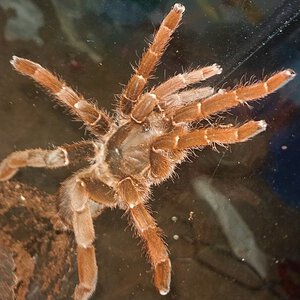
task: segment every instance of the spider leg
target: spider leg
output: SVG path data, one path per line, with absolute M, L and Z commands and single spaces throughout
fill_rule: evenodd
M 95 238 L 94 228 L 92 218 L 95 213 L 95 204 L 93 201 L 101 208 L 109 206 L 113 206 L 117 203 L 110 188 L 98 179 L 90 172 L 83 171 L 68 179 L 64 182 L 60 190 L 60 201 L 61 201 L 59 213 L 64 221 L 73 227 L 74 232 L 77 245 L 77 256 L 79 283 L 76 287 L 74 297 L 75 300 L 80 300 L 89 299 L 96 287 L 97 279 L 97 266 L 95 253 L 95 249 L 93 245 Z
M 162 108 L 164 103 L 167 99 L 166 98 L 180 90 L 185 88 L 189 85 L 194 84 L 198 82 L 203 81 L 217 74 L 220 74 L 222 70 L 218 65 L 214 64 L 214 65 L 194 70 L 190 72 L 186 73 L 179 74 L 171 78 L 158 86 L 150 92 L 143 94 L 134 106 L 132 111 L 130 115 L 133 120 L 138 123 L 142 123 L 151 112 L 152 112 L 156 105 L 158 105 Z M 197 92 L 201 91 L 202 93 L 210 95 L 210 92 L 213 93 L 213 89 L 209 88 L 205 90 L 202 89 L 197 91 Z
M 212 127 L 205 128 L 196 130 L 189 132 L 183 133 L 181 136 L 172 134 L 163 136 L 157 139 L 153 144 L 153 148 L 156 152 L 159 149 L 168 151 L 169 150 L 175 150 L 176 149 L 181 150 L 198 147 L 203 147 L 208 145 L 219 144 L 232 144 L 246 141 L 253 137 L 261 132 L 265 131 L 267 125 L 266 125 L 265 121 L 261 120 L 259 121 L 250 121 L 240 126 Z
M 177 149 L 168 149 L 166 152 L 166 149 L 162 147 L 160 148 L 153 146 L 159 143 L 159 141 L 164 140 L 167 135 L 167 139 L 176 139 L 177 136 L 181 136 L 187 132 L 186 128 L 179 125 L 174 128 L 173 131 L 167 134 L 156 139 L 150 148 L 149 156 L 150 162 L 150 174 L 152 178 L 156 183 L 160 183 L 169 177 L 172 173 L 175 165 L 183 160 L 186 156 L 186 151 Z
M 154 219 L 150 214 L 144 205 L 141 203 L 130 209 L 130 215 L 139 235 L 145 242 L 148 250 L 148 254 L 152 265 L 154 269 L 154 283 L 156 287 L 159 291 L 161 295 L 165 295 L 169 292 L 170 288 L 171 272 L 171 263 L 169 258 L 168 251 L 166 245 L 161 236 L 162 235 L 161 231 L 157 226 Z
M 64 82 L 40 65 L 29 60 L 13 56 L 11 63 L 16 70 L 22 74 L 30 77 L 47 90 L 54 95 L 60 105 L 67 107 L 74 115 L 84 122 L 90 132 L 97 136 L 106 134 L 109 130 L 112 122 L 109 116 L 94 105 L 85 100 L 84 98 L 69 87 Z
M 151 176 L 155 181 L 160 182 L 169 177 L 173 169 L 173 162 L 165 152 L 161 149 L 156 149 L 152 147 L 150 151 L 150 163 L 151 167 L 150 171 Z
M 154 283 L 161 295 L 166 295 L 169 291 L 170 287 L 171 271 L 171 264 L 166 245 L 161 236 L 162 234 L 160 229 L 158 228 L 154 219 L 148 211 L 143 203 L 147 193 L 142 185 L 131 177 L 127 177 L 119 182 L 118 187 L 118 192 L 123 201 L 127 204 L 128 211 L 139 236 L 144 240 L 148 251 L 148 255 L 154 270 Z
M 74 164 L 83 159 L 87 161 L 95 157 L 98 147 L 92 142 L 86 141 L 82 141 L 84 142 L 74 143 L 70 145 L 64 145 L 53 150 L 37 149 L 31 149 L 20 151 L 13 152 L 4 159 L 0 164 L 0 181 L 4 181 L 8 180 L 14 176 L 20 168 L 27 167 L 48 168 L 52 169 L 55 168 L 64 167 L 69 165 Z
M 135 70 L 135 74 L 131 77 L 120 98 L 119 107 L 119 111 L 124 115 L 129 115 L 133 106 L 133 105 L 141 94 L 151 74 L 165 51 L 173 33 L 178 26 L 181 20 L 185 8 L 183 5 L 177 3 L 173 7 L 169 14 L 165 17 L 160 26 L 154 37 L 153 41 L 148 48 L 144 53 L 140 61 L 137 69 Z
M 175 123 L 190 122 L 207 118 L 215 113 L 227 110 L 241 104 L 264 97 L 278 89 L 295 77 L 295 71 L 288 69 L 283 71 L 282 71 L 275 74 L 265 81 L 260 82 L 246 86 L 242 86 L 227 92 L 220 92 L 200 102 L 189 104 L 175 111 L 174 110 L 173 121 Z
M 158 86 L 153 91 L 160 100 L 164 100 L 167 96 L 171 95 L 185 88 L 190 85 L 204 81 L 216 75 L 221 74 L 222 69 L 218 64 L 213 64 L 213 65 L 200 68 L 185 73 L 179 74 L 169 79 Z
M 166 114 L 170 114 L 177 108 L 185 105 L 190 104 L 198 100 L 206 98 L 214 94 L 214 88 L 210 87 L 205 87 L 201 88 L 198 88 L 190 89 L 177 93 L 172 94 L 161 99 L 158 105 L 161 109 L 166 110 L 165 112 Z

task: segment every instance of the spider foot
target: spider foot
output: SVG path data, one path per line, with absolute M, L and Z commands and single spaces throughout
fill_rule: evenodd
M 155 268 L 154 282 L 156 287 L 158 288 L 159 292 L 161 295 L 165 295 L 169 293 L 170 288 L 171 274 L 171 264 L 169 259 L 168 259 L 159 263 Z
M 74 300 L 85 300 L 89 299 L 91 295 L 91 291 L 89 287 L 84 286 L 83 284 L 80 284 L 76 286 L 74 296 Z

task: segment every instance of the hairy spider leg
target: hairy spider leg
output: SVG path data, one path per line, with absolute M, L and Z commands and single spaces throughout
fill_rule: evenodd
M 158 86 L 148 93 L 143 94 L 134 106 L 132 111 L 130 115 L 133 120 L 138 123 L 142 123 L 150 114 L 153 110 L 158 104 L 163 106 L 164 102 L 167 97 L 188 86 L 207 79 L 222 72 L 222 69 L 218 65 L 214 64 L 214 65 L 205 67 L 194 70 L 190 72 L 179 74 L 171 78 Z M 205 89 L 201 88 L 202 93 L 206 94 L 210 92 L 213 93 L 213 89 L 211 88 Z M 199 88 L 196 94 L 199 94 L 200 90 Z
M 166 295 L 169 291 L 170 287 L 171 273 L 171 264 L 168 253 L 167 247 L 161 236 L 162 236 L 162 231 L 158 228 L 154 219 L 145 207 L 144 203 L 148 193 L 147 187 L 143 185 L 132 177 L 127 177 L 119 182 L 118 187 L 118 193 L 126 205 L 130 216 L 139 236 L 145 243 L 150 261 L 154 270 L 154 283 L 161 295 Z
M 64 81 L 61 80 L 46 69 L 40 65 L 29 60 L 13 56 L 11 63 L 16 70 L 22 74 L 30 77 L 47 90 L 57 99 L 59 104 L 68 108 L 71 112 L 82 121 L 91 133 L 97 136 L 105 135 L 109 131 L 112 121 L 108 115 L 94 105 L 85 100 L 82 96 L 66 85 Z
M 74 297 L 75 300 L 89 299 L 96 287 L 98 271 L 95 253 L 95 249 L 93 245 L 95 238 L 94 228 L 92 218 L 93 216 L 92 207 L 89 200 L 93 200 L 97 203 L 106 207 L 111 206 L 111 207 L 115 206 L 116 202 L 114 198 L 114 194 L 110 188 L 94 176 L 93 172 L 85 171 L 81 171 L 65 181 L 60 189 L 59 196 L 61 201 L 59 213 L 62 218 L 67 224 L 71 224 L 73 228 L 77 245 L 77 256 L 79 283 L 76 287 Z
M 168 150 L 156 148 L 152 144 L 150 147 L 149 159 L 150 159 L 150 175 L 153 181 L 157 184 L 162 182 L 166 179 L 170 177 L 176 164 L 181 162 L 185 159 L 187 154 L 185 150 L 173 149 L 168 149 Z M 172 138 L 176 138 L 177 136 L 181 136 L 187 132 L 186 126 L 178 125 L 170 132 L 157 138 L 154 143 L 158 142 L 165 139 L 166 136 L 168 140 L 172 137 Z
M 195 88 L 176 93 L 166 96 L 161 99 L 160 98 L 159 106 L 164 112 L 166 116 L 168 116 L 174 112 L 174 110 L 185 105 L 190 104 L 198 100 L 200 100 L 208 97 L 214 94 L 214 88 L 210 87 L 205 87 L 201 88 Z
M 14 176 L 20 168 L 26 167 L 47 168 L 51 169 L 56 168 L 63 167 L 67 166 L 71 164 L 75 164 L 83 160 L 89 161 L 90 159 L 94 158 L 98 150 L 98 148 L 93 142 L 89 141 L 83 141 L 78 143 L 74 143 L 70 145 L 64 145 L 56 148 L 52 150 L 42 149 L 28 149 L 23 151 L 19 151 L 13 152 L 0 162 L 0 181 L 4 181 L 8 180 Z
M 265 121 L 261 120 L 259 121 L 251 121 L 247 122 L 241 126 L 215 127 L 210 127 L 192 131 L 184 133 L 181 136 L 177 135 L 166 135 L 156 140 L 153 144 L 153 149 L 156 150 L 160 149 L 168 151 L 169 150 L 183 150 L 198 147 L 202 147 L 210 145 L 219 144 L 223 145 L 226 144 L 233 144 L 247 141 L 248 140 L 258 134 L 266 130 L 267 125 Z
M 291 70 L 285 70 L 274 75 L 264 82 L 259 82 L 255 84 L 239 88 L 222 94 L 219 93 L 198 103 L 188 104 L 178 109 L 178 107 L 170 107 L 169 113 L 173 112 L 173 125 L 175 126 L 173 131 L 158 138 L 154 142 L 150 151 L 151 174 L 153 178 L 161 178 L 160 182 L 169 176 L 172 171 L 173 159 L 175 148 L 178 152 L 177 155 L 184 155 L 183 150 L 195 147 L 201 147 L 217 143 L 222 144 L 228 144 L 246 141 L 252 137 L 265 130 L 267 124 L 263 121 L 253 122 L 249 122 L 240 127 L 218 128 L 211 128 L 196 130 L 188 133 L 184 127 L 185 123 L 206 118 L 215 113 L 226 110 L 243 103 L 263 97 L 279 88 L 295 77 L 295 73 Z M 181 92 L 190 97 L 189 90 Z
M 182 73 L 172 77 L 166 81 L 157 86 L 153 91 L 160 100 L 161 101 L 166 97 L 175 93 L 189 86 L 190 85 L 204 81 L 216 75 L 221 74 L 222 69 L 218 64 L 213 64 L 213 65 L 200 68 L 193 70 L 189 72 Z
M 242 86 L 227 92 L 221 91 L 214 95 L 199 102 L 187 105 L 174 111 L 173 116 L 173 122 L 174 124 L 190 122 L 197 120 L 205 119 L 216 113 L 227 110 L 241 104 L 262 98 L 275 91 L 284 85 L 295 77 L 295 71 L 288 69 L 277 73 L 270 77 L 269 79 L 246 86 Z
M 127 85 L 124 89 L 120 97 L 119 106 L 118 108 L 122 115 L 125 116 L 129 115 L 131 111 L 134 104 L 137 100 L 143 91 L 151 74 L 154 70 L 161 57 L 165 51 L 168 45 L 172 35 L 178 26 L 182 18 L 185 8 L 183 5 L 176 3 L 172 9 L 164 19 L 154 37 L 153 41 L 148 48 L 144 53 L 134 74 L 130 79 Z

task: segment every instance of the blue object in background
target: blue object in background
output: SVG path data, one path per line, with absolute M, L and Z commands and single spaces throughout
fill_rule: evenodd
M 276 132 L 270 142 L 269 147 L 269 159 L 262 174 L 271 185 L 274 191 L 278 193 L 281 199 L 286 203 L 296 208 L 300 209 L 300 184 L 299 179 L 300 161 L 299 157 L 300 141 L 300 137 L 298 133 L 300 132 L 300 124 L 296 118 L 294 122 Z

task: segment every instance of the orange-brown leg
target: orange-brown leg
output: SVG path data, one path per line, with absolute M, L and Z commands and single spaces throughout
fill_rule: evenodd
M 213 65 L 193 70 L 192 71 L 176 75 L 176 76 L 172 77 L 158 86 L 153 91 L 160 100 L 164 100 L 164 98 L 172 94 L 176 93 L 176 92 L 185 88 L 190 85 L 206 80 L 216 75 L 221 74 L 222 69 L 218 64 L 213 64 Z
M 149 257 L 152 265 L 154 269 L 154 283 L 156 287 L 159 291 L 161 295 L 165 295 L 169 292 L 170 288 L 171 274 L 171 263 L 169 257 L 167 248 L 161 236 L 161 231 L 156 225 L 154 218 L 150 214 L 142 203 L 130 208 L 130 215 L 140 237 L 145 241 L 147 248 Z
M 183 106 L 208 97 L 214 94 L 214 88 L 210 87 L 206 87 L 202 88 L 198 88 L 190 89 L 177 93 L 175 93 L 165 97 L 159 101 L 159 107 L 163 110 L 165 111 L 166 115 L 170 115 L 178 108 Z
M 8 180 L 14 176 L 20 168 L 27 167 L 49 168 L 51 169 L 60 167 L 64 167 L 69 165 L 78 163 L 83 160 L 89 160 L 93 158 L 98 150 L 97 146 L 92 142 L 87 141 L 83 141 L 83 142 L 71 144 L 72 145 L 64 145 L 53 150 L 35 149 L 30 149 L 22 151 L 17 151 L 10 154 L 5 159 L 1 161 L 0 166 L 0 181 L 4 181 Z
M 154 37 L 153 42 L 149 46 L 149 47 L 143 55 L 139 63 L 139 67 L 135 70 L 135 74 L 131 78 L 122 93 L 119 104 L 119 111 L 124 115 L 129 115 L 135 102 L 141 94 L 144 88 L 147 83 L 149 77 L 155 68 L 160 59 L 164 52 L 170 40 L 173 33 L 178 26 L 181 20 L 183 13 L 185 9 L 183 5 L 179 4 L 175 4 L 171 11 L 169 13 L 164 19 Z
M 222 70 L 217 64 L 210 66 L 194 70 L 190 72 L 186 73 L 179 74 L 171 78 L 160 85 L 154 89 L 152 91 L 141 96 L 137 103 L 134 106 L 132 111 L 130 115 L 133 120 L 138 123 L 142 123 L 145 119 L 153 110 L 158 103 L 162 109 L 164 104 L 167 99 L 167 97 L 185 88 L 189 85 L 194 84 L 198 82 L 203 81 L 217 74 L 220 74 Z M 198 89 L 194 95 L 195 96 L 201 92 L 205 94 L 209 91 L 212 93 L 213 89 L 209 88 L 205 90 L 203 89 Z M 203 97 L 199 97 L 199 99 Z
M 54 95 L 60 105 L 66 106 L 75 116 L 80 118 L 91 132 L 96 135 L 104 135 L 110 130 L 111 120 L 108 115 L 99 109 L 94 105 L 88 102 L 81 96 L 50 72 L 40 65 L 29 60 L 13 56 L 11 63 L 16 70 L 22 74 L 30 77 Z
M 236 89 L 226 92 L 220 92 L 210 97 L 199 102 L 187 105 L 175 111 L 173 117 L 174 123 L 190 122 L 207 118 L 216 113 L 227 110 L 241 104 L 264 97 L 278 89 L 295 77 L 295 71 L 288 69 L 275 74 L 265 81 L 260 82 L 246 86 L 242 86 Z
M 101 207 L 114 206 L 116 202 L 110 188 L 92 175 L 94 174 L 81 172 L 66 180 L 63 184 L 60 191 L 61 202 L 59 212 L 63 220 L 72 225 L 77 243 L 77 257 L 78 267 L 79 283 L 76 287 L 74 297 L 75 300 L 85 300 L 90 298 L 96 288 L 97 278 L 97 267 L 95 253 L 95 249 L 93 245 L 95 235 L 92 218 L 94 212 L 95 204 L 91 204 L 91 200 L 95 201 Z
M 146 208 L 143 203 L 147 193 L 147 188 L 143 186 L 130 176 L 119 182 L 118 188 L 118 192 L 128 209 L 131 218 L 139 236 L 143 239 L 147 247 L 148 255 L 154 270 L 154 283 L 161 295 L 166 295 L 169 291 L 170 287 L 171 273 L 171 263 L 169 257 L 167 248 L 161 236 L 161 231 L 157 226 L 155 221 Z
M 265 121 L 261 120 L 262 121 L 250 121 L 246 123 L 241 126 L 211 127 L 196 130 L 189 132 L 184 133 L 181 135 L 176 135 L 172 134 L 163 136 L 157 139 L 153 144 L 153 149 L 157 151 L 158 149 L 167 150 L 181 150 L 198 147 L 203 147 L 208 145 L 219 144 L 232 144 L 237 143 L 244 142 L 248 140 L 266 129 L 266 125 Z
M 151 146 L 149 155 L 150 161 L 150 175 L 154 181 L 154 182 L 159 183 L 170 177 L 173 171 L 175 165 L 183 160 L 186 156 L 186 151 L 177 149 L 152 147 Z M 187 131 L 185 127 L 181 126 L 176 126 L 171 132 L 163 136 L 157 138 L 153 145 L 158 144 L 159 141 L 164 140 L 166 136 L 168 141 L 173 139 L 179 136 L 183 136 Z
M 154 149 L 153 146 L 151 150 L 150 148 L 150 155 L 149 153 L 150 159 L 150 174 L 154 181 L 158 183 L 161 182 L 169 177 L 172 172 L 174 165 L 171 158 L 169 157 L 168 153 L 167 153 L 161 149 Z

